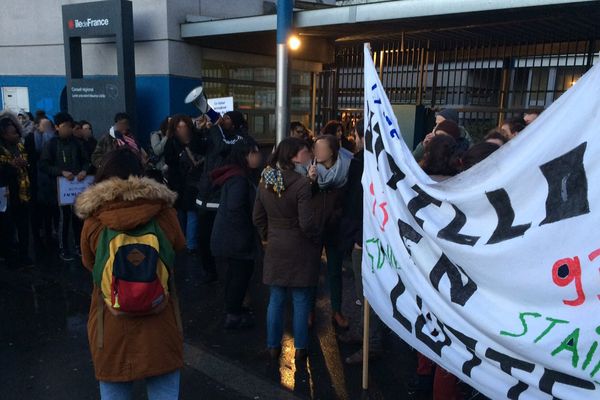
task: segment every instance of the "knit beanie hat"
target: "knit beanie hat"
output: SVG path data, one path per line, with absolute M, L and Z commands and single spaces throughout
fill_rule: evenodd
M 445 118 L 445 120 L 449 120 L 454 122 L 458 125 L 459 114 L 458 116 L 458 111 L 457 111 L 453 109 L 445 109 L 441 111 L 436 114 Z

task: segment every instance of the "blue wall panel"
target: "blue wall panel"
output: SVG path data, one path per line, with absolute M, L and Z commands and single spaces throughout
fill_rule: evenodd
M 167 75 L 157 75 L 153 76 L 136 76 L 137 133 L 140 139 L 145 145 L 149 140 L 149 133 L 159 128 L 160 121 L 168 115 L 179 113 L 186 113 L 194 116 L 198 115 L 198 110 L 194 106 L 184 104 L 184 98 L 190 90 L 202 83 L 200 79 Z M 65 86 L 65 77 L 59 76 L 0 76 L 0 86 L 20 86 L 29 88 L 29 94 L 30 108 L 32 112 L 38 109 L 44 109 L 50 117 L 60 111 L 60 99 L 61 93 Z M 85 119 L 85 116 L 74 116 L 78 118 Z M 95 133 L 102 136 L 101 132 Z

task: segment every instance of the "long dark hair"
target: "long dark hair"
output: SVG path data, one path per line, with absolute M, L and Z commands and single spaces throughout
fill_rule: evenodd
M 170 116 L 165 117 L 161 122 L 160 125 L 160 128 L 159 128 L 163 136 L 166 136 L 169 128 L 169 120 Z
M 190 117 L 184 114 L 177 114 L 172 117 L 170 122 L 168 122 L 168 130 L 169 135 L 173 138 L 177 137 L 176 135 L 177 127 L 182 120 L 186 124 L 189 129 L 191 136 L 194 132 L 194 126 L 193 122 Z
M 494 152 L 500 148 L 497 144 L 492 143 L 488 142 L 482 142 L 473 146 L 462 155 L 461 159 L 461 163 L 460 170 L 463 171 L 468 169 L 482 161 Z
M 0 135 L 2 135 L 5 133 L 9 126 L 13 126 L 19 135 L 20 136 L 19 128 L 15 122 L 9 117 L 4 117 L 0 118 Z
M 121 147 L 107 153 L 102 159 L 101 166 L 98 170 L 95 176 L 95 184 L 111 178 L 116 177 L 125 180 L 132 176 L 144 176 L 144 169 L 140 157 L 127 147 Z
M 457 144 L 455 139 L 448 135 L 436 135 L 431 140 L 426 147 L 423 159 L 421 160 L 420 164 L 424 171 L 429 175 L 453 176 L 457 174 L 456 161 L 457 163 Z
M 247 158 L 250 153 L 254 153 L 259 152 L 258 144 L 251 136 L 247 136 L 240 140 L 239 140 L 232 145 L 229 153 L 224 163 L 230 165 L 235 165 L 245 170 L 249 170 L 248 162 Z
M 484 138 L 485 141 L 492 139 L 498 140 L 505 144 L 509 141 L 508 140 L 506 136 L 499 129 L 495 128 L 488 131 L 488 132 Z
M 326 125 L 320 130 L 320 135 L 332 135 L 337 138 L 337 131 L 339 127 L 343 127 L 342 123 L 339 121 L 335 120 L 331 120 L 326 123 Z
M 303 148 L 310 148 L 308 143 L 301 139 L 292 137 L 288 137 L 279 143 L 279 144 L 269 158 L 268 165 L 274 168 L 278 168 L 284 170 L 294 170 L 295 166 L 294 162 L 292 160 Z

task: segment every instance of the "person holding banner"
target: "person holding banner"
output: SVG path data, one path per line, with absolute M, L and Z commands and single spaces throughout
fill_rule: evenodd
M 296 358 L 301 359 L 307 357 L 308 337 L 308 318 L 312 303 L 312 297 L 319 280 L 319 265 L 321 253 L 321 234 L 311 202 L 311 181 L 296 171 L 296 165 L 306 165 L 310 160 L 310 151 L 306 142 L 297 138 L 286 138 L 277 146 L 261 176 L 258 193 L 254 206 L 253 221 L 258 230 L 263 242 L 267 242 L 265 252 L 263 267 L 263 283 L 270 287 L 270 296 L 267 314 L 267 347 L 272 358 L 278 359 L 281 353 L 281 342 L 283 335 L 286 292 L 291 290 L 293 301 L 293 330 Z
M 434 180 L 439 182 L 445 180 L 458 173 L 459 157 L 456 140 L 451 136 L 446 134 L 439 134 L 432 137 L 425 145 L 424 154 L 422 159 L 419 163 L 425 173 L 426 173 Z M 415 385 L 417 390 L 422 391 L 429 391 L 433 384 L 433 398 L 436 400 L 459 400 L 463 398 L 460 388 L 458 379 L 420 353 L 417 353 L 417 366 L 416 373 L 417 377 Z
M 69 181 L 83 181 L 86 177 L 91 165 L 87 154 L 78 140 L 73 137 L 74 120 L 69 113 L 61 112 L 54 116 L 54 122 L 58 135 L 50 140 L 44 148 L 40 163 L 43 172 L 54 178 L 63 177 Z M 60 205 L 59 229 L 59 236 L 60 258 L 64 261 L 73 261 L 73 257 L 69 240 L 69 227 L 72 230 L 75 242 L 75 250 L 79 253 L 79 237 L 81 232 L 82 224 L 73 212 L 72 205 Z M 58 185 L 54 185 L 53 188 L 58 200 Z
M 356 124 L 353 134 L 357 152 L 351 161 L 348 174 L 348 181 L 344 189 L 344 199 L 339 238 L 339 246 L 343 253 L 351 252 L 356 294 L 358 299 L 363 300 L 364 296 L 362 282 L 363 228 L 363 189 L 361 181 L 364 167 L 364 120 L 360 119 Z M 379 358 L 383 351 L 383 324 L 375 313 L 371 313 L 369 328 L 369 359 Z M 355 365 L 363 362 L 363 350 L 362 348 L 345 359 L 346 364 Z M 354 337 L 349 332 L 338 337 L 342 343 L 362 343 L 361 338 Z M 364 316 L 363 311 L 360 316 Z
M 453 137 L 465 151 L 471 146 L 471 137 L 464 127 L 458 125 L 459 119 L 459 115 L 457 110 L 449 109 L 444 109 L 436 113 L 435 121 L 435 125 L 431 133 L 427 134 L 424 140 L 420 143 L 417 146 L 413 151 L 413 155 L 418 163 L 423 157 L 427 143 L 435 134 L 439 134 L 438 130 L 439 130 Z M 443 123 L 442 127 L 439 126 Z
M 5 247 L 6 258 L 10 267 L 21 266 L 32 266 L 33 262 L 28 254 L 29 240 L 29 205 L 31 197 L 28 167 L 28 157 L 24 146 L 21 142 L 21 126 L 13 115 L 3 113 L 0 117 L 0 174 L 6 182 L 2 184 L 8 191 L 8 206 L 3 216 L 1 246 Z M 16 254 L 15 249 L 11 242 L 17 232 L 18 242 Z

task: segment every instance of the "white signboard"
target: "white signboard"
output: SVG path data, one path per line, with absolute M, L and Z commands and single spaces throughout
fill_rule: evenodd
M 92 184 L 94 180 L 94 176 L 88 176 L 81 181 L 78 181 L 76 177 L 74 180 L 70 181 L 63 177 L 57 177 L 58 193 L 58 199 L 59 205 L 70 205 L 74 204 L 76 197 L 86 189 Z
M 234 111 L 234 106 L 233 97 L 224 97 L 222 98 L 215 98 L 207 100 L 212 109 L 222 115 L 230 111 Z
M 0 109 L 7 109 L 17 113 L 22 110 L 29 111 L 29 98 L 28 87 L 1 87 L 2 95 L 2 106 Z
M 598 229 L 600 217 L 600 64 L 594 67 L 514 139 L 473 168 L 442 182 L 436 182 L 424 173 L 403 141 L 400 129 L 377 73 L 370 52 L 365 47 L 365 135 L 363 277 L 365 295 L 380 318 L 404 340 L 423 354 L 492 399 L 600 399 L 600 236 Z

